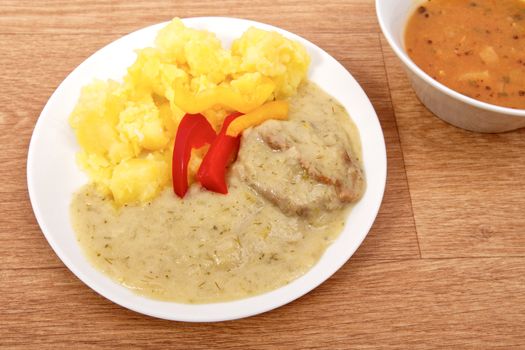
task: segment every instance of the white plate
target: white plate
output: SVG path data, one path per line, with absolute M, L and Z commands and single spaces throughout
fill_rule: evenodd
M 162 23 L 145 28 L 125 36 L 108 45 L 91 56 L 74 70 L 60 85 L 48 101 L 39 118 L 33 133 L 28 153 L 27 172 L 29 194 L 35 215 L 48 242 L 67 267 L 81 280 L 95 291 L 112 301 L 131 310 L 159 318 L 182 321 L 216 321 L 236 319 L 261 313 L 283 305 L 305 294 L 329 278 L 352 256 L 366 236 L 374 221 L 381 203 L 386 181 L 386 154 L 383 134 L 375 112 L 368 98 L 359 85 L 343 66 L 319 47 L 296 35 L 275 27 L 247 20 L 217 17 L 203 17 L 182 20 L 187 26 L 212 31 L 227 45 L 251 26 L 276 31 L 291 39 L 299 41 L 306 47 L 312 59 L 309 77 L 345 106 L 360 131 L 363 151 L 363 158 L 367 181 L 366 193 L 350 214 L 343 232 L 329 248 L 320 260 L 308 273 L 282 288 L 257 296 L 230 302 L 194 305 L 157 301 L 139 295 L 113 281 L 92 267 L 86 259 L 78 244 L 70 222 L 69 207 L 73 192 L 87 182 L 87 176 L 76 166 L 75 157 L 78 147 L 73 132 L 68 123 L 68 117 L 77 101 L 81 87 L 91 82 L 94 78 L 105 79 L 109 78 L 120 79 L 125 74 L 126 68 L 134 62 L 135 56 L 134 49 L 151 46 L 157 31 L 168 23 Z

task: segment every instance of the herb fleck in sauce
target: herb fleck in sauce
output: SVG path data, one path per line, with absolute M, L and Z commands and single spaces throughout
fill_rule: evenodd
M 242 298 L 279 288 L 302 275 L 312 267 L 342 230 L 349 208 L 327 212 L 313 218 L 286 215 L 236 176 L 234 171 L 230 171 L 228 195 L 212 193 L 192 185 L 183 201 L 174 195 L 171 189 L 167 189 L 157 198 L 147 205 L 135 206 L 131 205 L 117 209 L 88 184 L 74 196 L 71 207 L 71 214 L 79 242 L 88 258 L 94 266 L 125 286 L 141 294 L 157 299 L 189 303 L 217 302 Z M 356 154 L 356 158 L 360 158 L 359 137 L 345 110 L 313 84 L 309 83 L 301 88 L 291 105 L 290 118 L 303 118 L 305 113 L 311 113 L 327 119 L 327 123 L 338 123 L 351 137 Z

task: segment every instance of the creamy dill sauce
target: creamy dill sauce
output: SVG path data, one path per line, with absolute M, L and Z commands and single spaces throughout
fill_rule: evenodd
M 110 201 L 99 195 L 92 185 L 87 185 L 74 195 L 71 207 L 72 219 L 78 240 L 89 260 L 95 267 L 120 283 L 140 294 L 157 299 L 188 303 L 203 303 L 233 300 L 255 295 L 281 287 L 307 272 L 319 259 L 327 247 L 341 233 L 350 205 L 338 210 L 321 212 L 313 217 L 284 214 L 279 208 L 242 181 L 234 169 L 230 171 L 228 196 L 205 191 L 194 184 L 182 201 L 167 188 L 158 198 L 145 205 L 129 206 L 116 209 Z M 305 83 L 291 102 L 289 119 L 302 118 L 306 112 L 313 118 L 330 118 L 348 132 L 356 158 L 360 156 L 359 136 L 347 113 L 341 106 L 312 83 Z

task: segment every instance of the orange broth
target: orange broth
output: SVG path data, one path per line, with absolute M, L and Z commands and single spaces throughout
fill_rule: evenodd
M 525 109 L 525 0 L 427 0 L 417 8 L 407 23 L 405 35 L 405 46 L 409 56 L 424 71 L 437 81 L 467 96 L 496 105 L 518 109 Z

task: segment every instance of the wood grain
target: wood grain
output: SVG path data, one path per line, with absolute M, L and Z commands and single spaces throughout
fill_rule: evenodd
M 379 32 L 375 19 L 375 11 L 370 0 L 330 0 L 321 2 L 294 0 L 278 0 L 269 2 L 260 0 L 224 0 L 219 3 L 211 0 L 203 0 L 199 1 L 183 0 L 176 1 L 170 0 L 107 1 L 103 0 L 89 1 L 72 1 L 54 0 L 42 2 L 27 0 L 1 0 L 2 12 L 0 20 L 0 33 L 92 33 L 96 34 L 111 33 L 125 34 L 151 24 L 169 20 L 174 17 L 223 16 L 251 19 L 292 30 L 300 35 L 311 32 L 324 32 L 335 33 L 358 32 L 364 33 Z
M 398 123 L 415 216 L 422 257 L 513 256 L 525 256 L 525 153 L 525 129 L 501 134 L 478 134 L 456 128 L 440 120 L 419 103 L 397 59 L 384 40 L 383 45 L 388 74 L 388 80 L 391 91 Z
M 525 180 L 525 131 L 494 135 L 473 134 L 453 128 L 436 118 L 417 101 L 398 63 L 379 32 L 372 0 L 284 1 L 158 1 L 58 1 L 0 0 L 0 74 L 0 149 L 0 316 L 0 348 L 12 349 L 81 348 L 300 349 L 396 348 L 401 349 L 452 348 L 456 349 L 525 348 Z M 388 150 L 388 181 L 382 209 L 367 239 L 352 259 L 323 285 L 295 302 L 265 314 L 238 321 L 209 324 L 189 324 L 160 320 L 134 313 L 108 301 L 85 286 L 58 259 L 45 240 L 32 213 L 26 187 L 25 165 L 31 132 L 46 101 L 66 75 L 94 51 L 130 31 L 177 16 L 184 16 L 225 15 L 253 19 L 280 26 L 307 38 L 329 52 L 345 66 L 363 86 L 380 118 Z
M 308 295 L 288 305 L 268 313 L 238 321 L 212 324 L 187 324 L 154 319 L 125 310 L 106 300 L 84 286 L 64 268 L 35 270 L 25 269 L 1 271 L 2 279 L 10 281 L 10 288 L 0 287 L 3 297 L 12 301 L 11 305 L 1 304 L 0 308 L 7 331 L 1 342 L 7 347 L 53 347 L 59 344 L 64 347 L 88 346 L 109 348 L 146 347 L 156 348 L 168 346 L 196 349 L 222 348 L 235 349 L 271 349 L 280 348 L 312 349 L 384 348 L 419 349 L 439 346 L 445 348 L 519 348 L 525 345 L 523 337 L 523 324 L 525 312 L 525 266 L 521 258 L 486 258 L 482 259 L 424 259 L 393 261 L 353 260 L 327 282 Z M 29 291 L 21 295 L 18 290 Z M 12 305 L 25 305 L 14 309 Z

